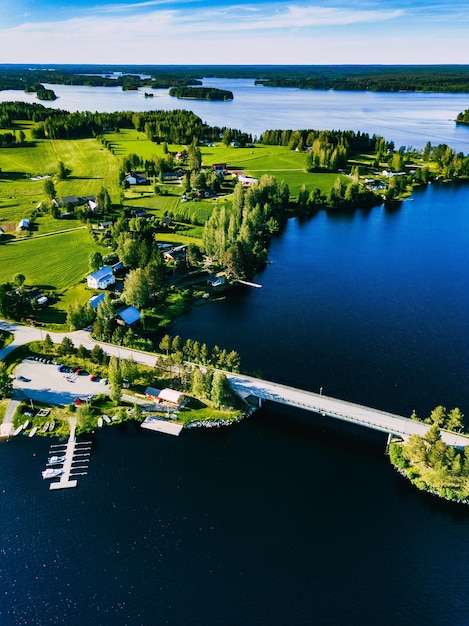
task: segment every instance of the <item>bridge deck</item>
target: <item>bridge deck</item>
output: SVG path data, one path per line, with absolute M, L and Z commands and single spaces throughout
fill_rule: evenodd
M 425 435 L 430 426 L 421 422 L 417 422 L 405 417 L 316 393 L 238 374 L 227 374 L 228 378 L 233 389 L 245 398 L 250 395 L 261 399 L 268 400 L 314 412 L 383 432 L 394 434 L 406 440 L 411 434 Z M 441 436 L 444 443 L 457 447 L 464 447 L 469 445 L 469 437 L 452 432 L 442 431 Z

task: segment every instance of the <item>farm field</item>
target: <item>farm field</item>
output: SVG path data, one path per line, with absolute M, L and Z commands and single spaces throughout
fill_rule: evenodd
M 118 182 L 119 162 L 117 158 L 104 148 L 94 139 L 84 139 L 80 140 L 37 140 L 32 147 L 1 148 L 0 156 L 1 177 L 0 182 L 0 225 L 5 222 L 17 222 L 23 218 L 29 217 L 38 204 L 46 199 L 44 192 L 44 180 L 30 180 L 35 177 L 54 174 L 57 170 L 58 162 L 62 161 L 71 171 L 70 176 L 65 180 L 54 183 L 58 197 L 96 195 L 102 187 L 106 187 L 114 203 L 120 200 L 120 187 Z M 47 232 L 39 226 L 41 232 Z
M 103 248 L 98 246 L 85 227 L 83 229 L 15 242 L 0 246 L 0 284 L 9 281 L 17 273 L 23 274 L 26 278 L 26 284 L 55 289 L 61 292 L 81 281 L 88 272 L 89 268 L 89 256 L 92 251 L 99 250 L 103 253 Z

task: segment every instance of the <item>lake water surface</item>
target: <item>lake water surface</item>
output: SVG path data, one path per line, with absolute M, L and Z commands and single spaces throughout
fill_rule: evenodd
M 56 85 L 46 85 L 58 95 L 58 100 L 42 103 L 46 106 L 73 111 L 94 111 L 107 112 L 129 110 L 133 111 L 185 109 L 193 111 L 205 122 L 215 126 L 236 128 L 258 136 L 266 129 L 321 129 L 352 130 L 381 135 L 398 147 L 402 145 L 423 148 L 429 140 L 434 146 L 445 142 L 459 152 L 469 153 L 469 127 L 456 125 L 454 121 L 458 113 L 469 107 L 469 94 L 421 93 L 389 93 L 299 90 L 290 88 L 270 88 L 254 84 L 254 80 L 209 78 L 203 81 L 203 85 L 231 90 L 234 95 L 233 101 L 218 102 L 179 100 L 169 96 L 168 90 L 153 90 L 154 98 L 144 98 L 145 87 L 138 91 L 124 91 L 119 87 L 95 87 Z M 8 100 L 37 101 L 33 94 L 26 94 L 19 91 L 0 91 L 0 101 Z
M 416 491 L 389 466 L 383 435 L 268 403 L 258 414 L 228 429 L 186 430 L 178 439 L 145 431 L 133 425 L 105 429 L 93 435 L 89 472 L 74 490 L 50 493 L 40 474 L 47 459 L 49 443 L 40 439 L 17 438 L 0 446 L 0 622 L 3 626 L 64 624 L 71 625 L 250 625 L 465 626 L 469 623 L 469 509 L 446 503 Z M 244 367 L 279 381 L 407 415 L 415 408 L 421 416 L 440 403 L 469 413 L 469 186 L 432 185 L 396 207 L 319 214 L 307 219 L 292 219 L 270 247 L 271 264 L 255 277 L 262 289 L 241 289 L 218 303 L 197 307 L 174 323 L 170 332 L 240 351 Z

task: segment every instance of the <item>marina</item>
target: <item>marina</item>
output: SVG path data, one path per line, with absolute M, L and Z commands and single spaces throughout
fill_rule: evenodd
M 46 479 L 59 477 L 60 480 L 50 483 L 50 489 L 55 490 L 73 488 L 77 486 L 78 482 L 75 477 L 78 476 L 86 475 L 88 471 L 76 471 L 79 470 L 87 470 L 91 447 L 89 441 L 85 442 L 76 442 L 76 418 L 70 418 L 70 434 L 67 443 L 51 445 L 52 454 L 49 458 L 47 463 L 48 467 L 42 472 L 43 479 Z

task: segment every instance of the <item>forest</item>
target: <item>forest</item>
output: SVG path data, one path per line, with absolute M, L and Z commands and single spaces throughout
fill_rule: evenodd
M 461 93 L 469 93 L 469 65 L 340 65 L 305 65 L 287 66 L 253 65 L 242 66 L 184 65 L 167 66 L 157 65 L 58 65 L 41 66 L 9 65 L 0 65 L 0 89 L 30 90 L 32 86 L 40 83 L 97 86 L 121 86 L 124 90 L 142 87 L 161 88 L 194 85 L 201 85 L 201 78 L 251 78 L 259 84 L 271 87 L 287 87 L 325 90 L 382 91 L 386 92 L 409 91 Z

